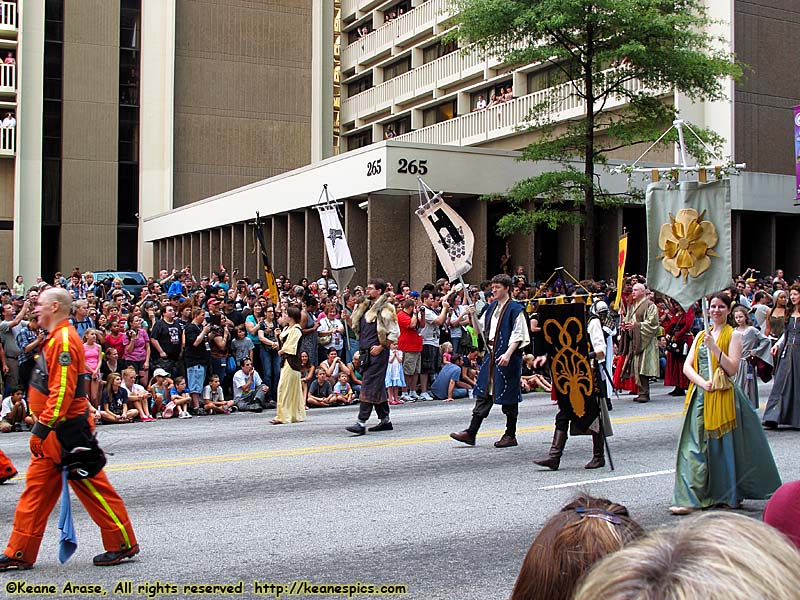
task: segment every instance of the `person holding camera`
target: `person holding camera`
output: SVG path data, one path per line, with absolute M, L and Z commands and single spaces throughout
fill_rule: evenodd
M 29 318 L 27 327 L 22 327 L 16 337 L 17 344 L 20 350 L 18 358 L 19 370 L 19 384 L 27 391 L 35 361 L 34 356 L 41 343 L 46 338 L 46 331 L 38 326 L 38 316 L 34 315 Z

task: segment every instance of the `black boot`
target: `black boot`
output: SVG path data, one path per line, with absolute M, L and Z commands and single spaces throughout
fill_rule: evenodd
M 567 432 L 562 430 L 556 429 L 554 435 L 548 458 L 533 461 L 536 464 L 554 470 L 558 470 L 560 464 L 560 460 L 567 440 Z
M 604 449 L 604 440 L 601 433 L 592 432 L 593 452 L 593 457 L 591 461 L 585 465 L 585 469 L 595 469 L 605 466 Z

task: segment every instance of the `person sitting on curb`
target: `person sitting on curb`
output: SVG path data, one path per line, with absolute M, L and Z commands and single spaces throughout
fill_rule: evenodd
M 269 389 L 262 381 L 258 372 L 254 370 L 252 360 L 248 359 L 243 359 L 240 363 L 240 370 L 235 373 L 233 378 L 234 402 L 239 410 L 260 413 L 266 408 L 275 408 L 275 402 L 266 402 L 266 395 Z

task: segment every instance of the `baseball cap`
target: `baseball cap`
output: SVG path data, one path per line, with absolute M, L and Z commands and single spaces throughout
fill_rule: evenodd
M 169 373 L 162 368 L 158 368 L 154 370 L 153 375 L 156 376 L 169 377 L 170 375 Z
M 213 297 L 208 300 L 207 305 L 215 305 L 219 304 L 219 300 Z
M 24 297 L 21 295 L 13 295 L 12 298 L 12 300 L 16 301 L 20 301 L 24 300 Z
M 415 291 L 411 291 L 409 294 L 409 297 L 416 298 L 420 297 L 419 296 L 419 292 Z

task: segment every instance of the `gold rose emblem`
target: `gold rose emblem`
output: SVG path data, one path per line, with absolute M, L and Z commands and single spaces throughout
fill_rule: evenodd
M 687 280 L 689 275 L 696 277 L 706 271 L 711 265 L 711 257 L 721 257 L 712 249 L 718 243 L 718 237 L 714 223 L 704 220 L 705 210 L 701 215 L 694 209 L 688 208 L 679 210 L 677 217 L 670 213 L 670 223 L 666 223 L 661 226 L 659 238 L 659 248 L 664 252 L 656 258 L 663 258 L 662 266 L 676 277 L 683 275 L 683 280 Z

